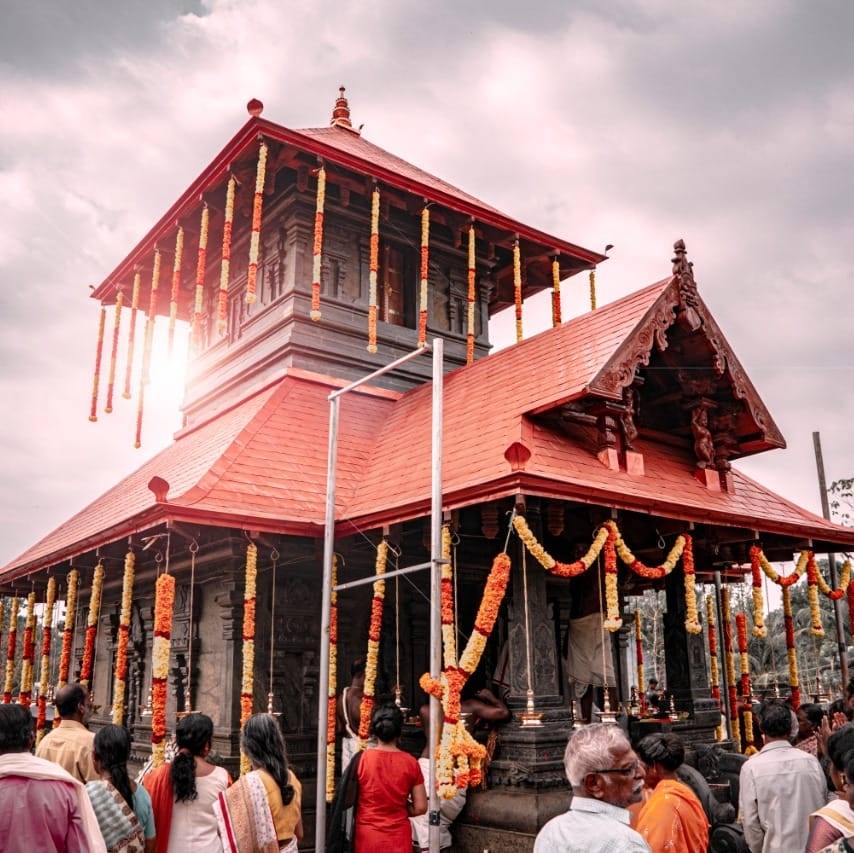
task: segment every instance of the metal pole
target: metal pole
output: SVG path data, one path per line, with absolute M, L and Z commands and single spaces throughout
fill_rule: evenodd
M 441 619 L 441 571 L 442 549 L 441 545 L 442 505 L 443 389 L 443 340 L 439 337 L 433 341 L 432 408 L 431 493 L 431 559 L 430 582 L 430 670 L 432 679 L 438 679 L 442 670 Z M 440 700 L 431 694 L 429 713 L 430 726 L 429 735 L 429 771 L 428 775 L 429 811 L 429 853 L 440 853 L 440 822 L 439 801 L 436 780 L 436 761 L 442 712 Z
M 330 619 L 332 572 L 334 556 L 335 519 L 336 465 L 340 397 L 330 398 L 328 448 L 323 563 L 322 600 L 318 698 L 317 769 L 315 835 L 315 853 L 324 853 L 326 836 L 326 767 L 329 673 Z
M 714 575 L 715 601 L 719 634 L 719 687 L 723 701 L 722 706 L 724 710 L 728 739 L 732 740 L 733 736 L 732 729 L 732 710 L 729 704 L 729 697 L 726 672 L 726 651 L 724 641 L 724 629 L 722 605 L 722 583 L 720 570 L 715 570 Z
M 830 522 L 831 518 L 821 444 L 819 431 L 813 431 L 813 439 L 823 517 Z M 833 602 L 834 610 L 836 635 L 843 687 L 847 684 L 849 677 L 847 650 L 844 635 L 840 599 Z M 834 589 L 837 585 L 836 558 L 835 553 L 828 553 L 828 559 L 830 574 L 830 584 Z

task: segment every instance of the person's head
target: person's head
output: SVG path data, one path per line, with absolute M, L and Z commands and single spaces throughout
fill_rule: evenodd
M 266 770 L 273 778 L 279 786 L 284 804 L 288 805 L 294 797 L 294 789 L 289 780 L 289 773 L 284 739 L 276 718 L 269 714 L 260 713 L 254 715 L 247 720 L 241 733 L 241 747 L 254 767 Z
M 658 689 L 659 681 L 655 678 L 651 678 L 648 680 L 649 690 L 654 691 Z
M 827 754 L 831 762 L 830 769 L 831 778 L 837 791 L 842 790 L 844 780 L 843 776 L 849 755 L 854 755 L 854 723 L 847 723 L 834 730 L 827 740 Z
M 844 795 L 850 807 L 854 808 L 854 753 L 849 753 L 849 757 L 845 767 L 844 782 Z
M 371 723 L 371 733 L 384 743 L 395 743 L 402 733 L 403 721 L 403 715 L 400 709 L 395 705 L 390 703 L 377 707 L 373 713 Z
M 650 788 L 654 788 L 663 779 L 672 777 L 678 767 L 684 762 L 685 750 L 681 738 L 674 734 L 656 734 L 646 735 L 637 745 L 637 754 L 646 767 L 645 779 L 646 785 Z
M 20 705 L 14 704 L 0 704 L 0 754 L 28 752 L 32 749 L 34 738 L 33 718 L 28 709 Z
M 365 679 L 366 665 L 364 658 L 358 658 L 351 664 L 351 686 L 359 688 L 363 688 Z
M 133 793 L 126 767 L 130 752 L 130 738 L 126 729 L 117 725 L 109 724 L 102 728 L 96 733 L 93 744 L 93 761 L 96 771 L 104 778 L 108 779 L 120 793 L 131 809 L 133 809 Z
M 567 745 L 564 757 L 565 772 L 575 795 L 596 799 L 624 808 L 632 803 L 640 801 L 643 784 L 644 771 L 626 736 L 618 726 L 600 723 L 587 725 L 572 734 Z
M 761 732 L 767 739 L 789 739 L 791 735 L 793 713 L 787 704 L 779 699 L 769 699 L 762 702 L 759 709 L 758 719 Z
M 179 720 L 175 729 L 177 752 L 171 764 L 170 775 L 176 802 L 188 802 L 197 799 L 195 763 L 196 757 L 205 758 L 210 750 L 213 731 L 212 719 L 206 715 L 198 713 L 190 713 Z
M 812 736 L 819 727 L 825 713 L 819 704 L 805 704 L 800 706 L 797 712 L 798 726 L 798 740 L 804 740 Z
M 61 688 L 57 691 L 55 698 L 55 707 L 58 714 L 65 720 L 72 720 L 86 724 L 91 712 L 91 705 L 88 691 L 82 684 L 73 683 Z
M 845 689 L 845 695 L 844 702 L 847 710 L 854 711 L 854 676 L 852 676 L 847 683 Z

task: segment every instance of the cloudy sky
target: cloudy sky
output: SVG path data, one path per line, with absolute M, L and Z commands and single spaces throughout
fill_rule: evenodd
M 854 474 L 854 295 L 854 61 L 850 47 L 854 9 L 850 2 L 668 2 L 653 0 L 509 3 L 303 0 L 149 0 L 4 3 L 0 47 L 0 394 L 4 411 L 0 433 L 0 564 L 7 561 L 166 444 L 178 423 L 179 383 L 163 363 L 142 451 L 132 449 L 133 414 L 126 402 L 95 425 L 86 422 L 97 311 L 87 289 L 101 281 L 244 121 L 246 100 L 259 96 L 269 119 L 296 128 L 326 124 L 339 83 L 346 83 L 354 118 L 368 138 L 525 221 L 593 249 L 617 246 L 599 274 L 600 300 L 605 302 L 669 274 L 672 240 L 684 236 L 703 294 L 789 441 L 789 448 L 740 464 L 748 473 L 810 508 L 819 509 L 810 433 L 821 429 L 829 478 Z M 565 312 L 583 310 L 585 282 L 580 277 L 566 290 Z M 545 300 L 525 315 L 529 332 L 547 323 Z M 493 330 L 499 344 L 509 339 L 510 324 L 500 317 Z

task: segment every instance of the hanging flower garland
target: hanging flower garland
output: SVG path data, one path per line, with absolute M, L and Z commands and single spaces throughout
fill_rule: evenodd
M 377 548 L 375 571 L 376 579 L 373 584 L 373 594 L 368 639 L 363 697 L 360 708 L 359 735 L 361 749 L 365 749 L 370 733 L 371 720 L 375 702 L 375 687 L 385 591 L 385 582 L 382 578 L 386 570 L 388 546 L 386 541 L 382 540 Z
M 118 289 L 116 297 L 110 361 L 105 409 L 105 413 L 111 413 L 113 409 L 113 400 L 117 360 L 119 341 L 121 317 L 121 313 L 123 302 L 123 294 L 121 289 Z
M 764 622 L 764 600 L 762 586 L 760 563 L 759 559 L 754 559 L 754 550 L 757 546 L 752 546 L 751 551 L 752 597 L 753 609 L 753 624 L 752 635 L 756 638 L 763 638 L 767 636 L 767 629 Z
M 222 241 L 220 279 L 217 306 L 217 329 L 220 336 L 225 333 L 227 326 L 227 312 L 228 288 L 230 277 L 230 262 L 236 187 L 237 182 L 234 176 L 230 174 L 227 186 Z
M 476 291 L 476 239 L 474 223 L 469 226 L 468 239 L 468 259 L 467 282 L 467 350 L 466 363 L 471 364 L 474 360 L 475 338 L 475 313 Z
M 732 617 L 730 605 L 730 595 L 729 588 L 725 586 L 721 589 L 722 603 L 722 628 L 725 658 L 725 668 L 727 688 L 731 717 L 732 736 L 738 751 L 742 751 L 741 733 L 738 710 L 732 636 Z
M 9 622 L 9 630 L 7 638 L 7 649 L 3 701 L 4 705 L 12 702 L 12 696 L 14 679 L 17 638 L 17 633 L 19 606 L 19 600 L 17 596 L 14 596 L 11 601 L 10 617 Z
M 720 704 L 721 699 L 720 688 L 720 680 L 718 660 L 718 648 L 714 602 L 712 596 L 706 596 L 706 612 L 710 668 L 710 679 L 711 683 L 710 690 L 712 698 Z
M 368 326 L 368 341 L 367 350 L 371 353 L 377 353 L 377 329 L 378 295 L 379 245 L 380 192 L 375 184 L 372 194 L 371 205 L 369 267 L 369 303 Z
M 241 729 L 252 714 L 254 691 L 254 663 L 256 620 L 257 547 L 253 542 L 248 544 L 246 554 L 243 624 L 242 635 L 242 672 L 240 701 L 241 707 L 241 716 L 240 721 Z M 241 775 L 249 772 L 250 764 L 247 756 L 241 752 Z
M 321 319 L 320 299 L 324 211 L 325 203 L 326 179 L 326 169 L 321 165 L 318 171 L 312 264 L 311 304 L 310 315 L 312 320 L 317 321 Z
M 100 308 L 93 381 L 90 405 L 89 422 L 97 422 L 97 411 L 100 376 L 106 316 L 106 310 L 103 305 Z
M 810 551 L 808 554 L 808 563 L 807 567 L 808 585 L 807 595 L 811 616 L 811 626 L 810 631 L 813 636 L 820 637 L 824 637 L 825 633 L 822 622 L 821 613 L 818 596 L 819 591 L 818 584 L 818 577 L 819 573 L 816 565 L 814 552 Z
M 41 650 L 39 693 L 37 701 L 37 716 L 36 729 L 37 733 L 36 746 L 40 743 L 45 734 L 46 722 L 47 693 L 49 688 L 50 672 L 50 659 L 55 599 L 56 595 L 56 578 L 50 577 L 47 585 L 43 616 L 43 626 Z
M 516 339 L 517 343 L 522 341 L 523 337 L 523 313 L 522 290 L 521 261 L 519 240 L 517 236 L 514 242 L 513 249 L 513 275 L 514 291 L 515 323 Z
M 453 579 L 454 568 L 451 559 L 451 535 L 449 525 L 444 524 L 442 528 L 442 560 L 440 588 L 441 600 L 441 627 L 443 646 L 443 658 L 445 667 L 453 667 L 457 665 L 456 630 L 454 614 Z
M 257 275 L 263 212 L 263 194 L 265 182 L 268 153 L 268 145 L 262 140 L 259 147 L 256 176 L 250 236 L 249 259 L 247 274 L 246 304 L 253 304 L 256 300 Z
M 429 207 L 425 205 L 421 215 L 421 226 L 419 295 L 418 347 L 426 345 L 427 335 L 428 298 L 429 266 L 429 248 L 430 214 Z
M 337 556 L 333 554 L 331 584 L 330 615 L 329 632 L 330 636 L 329 653 L 329 680 L 327 698 L 327 735 L 326 758 L 326 802 L 330 803 L 334 800 L 335 790 L 335 759 L 337 704 L 337 659 L 338 623 L 337 592 L 335 588 L 338 582 L 338 565 Z
M 27 598 L 27 606 L 23 647 L 20 690 L 18 703 L 25 707 L 29 707 L 31 703 L 33 681 L 34 645 L 34 638 L 36 623 L 35 606 L 36 592 L 30 592 Z
M 171 649 L 171 637 L 175 591 L 175 580 L 172 575 L 164 573 L 157 578 L 155 590 L 154 637 L 152 655 L 151 700 L 152 714 L 152 727 L 151 738 L 153 767 L 160 767 L 164 762 L 165 757 L 166 715 L 168 674 Z
M 560 274 L 559 259 L 557 255 L 553 258 L 552 265 L 552 322 L 554 328 L 562 324 L 560 293 Z
M 762 549 L 757 546 L 752 546 L 750 550 L 751 566 L 751 570 L 757 564 L 768 578 L 771 582 L 775 583 L 784 588 L 795 584 L 803 575 L 806 572 L 808 560 L 808 552 L 801 552 L 794 571 L 787 576 L 780 576 L 764 555 Z
M 123 394 L 122 395 L 124 399 L 131 399 L 131 388 L 135 338 L 141 281 L 141 275 L 139 271 L 136 271 L 133 280 L 131 302 L 131 312 L 127 351 L 124 384 Z
M 619 600 L 617 583 L 618 579 L 617 558 L 614 543 L 616 536 L 614 528 L 607 527 L 608 536 L 604 550 L 605 560 L 605 582 L 606 616 L 603 626 L 612 633 L 622 628 L 622 619 L 620 615 Z
M 693 541 L 691 536 L 686 534 L 684 538 L 684 545 L 682 555 L 682 560 L 684 576 L 684 587 L 686 610 L 685 629 L 689 634 L 698 635 L 702 632 L 702 627 L 699 622 L 696 597 L 695 576 L 695 569 L 693 553 Z
M 63 636 L 57 685 L 60 689 L 67 685 L 69 676 L 71 659 L 71 654 L 74 636 L 77 605 L 77 595 L 79 576 L 78 570 L 73 569 L 68 573 Z
M 170 305 L 168 333 L 168 354 L 171 355 L 173 349 L 175 328 L 178 311 L 178 306 L 183 258 L 184 238 L 184 228 L 179 225 L 177 229 L 176 236 L 171 284 Z
M 835 601 L 841 599 L 851 585 L 851 579 L 852 565 L 851 560 L 847 560 L 842 564 L 838 585 L 837 587 L 832 589 L 822 575 L 816 565 L 816 578 L 819 591 L 831 600 Z
M 524 516 L 517 514 L 513 520 L 514 528 L 530 554 L 548 571 L 556 576 L 569 578 L 574 577 L 589 569 L 598 557 L 609 538 L 609 530 L 604 525 L 597 530 L 594 540 L 586 554 L 576 561 L 568 564 L 556 561 L 543 547 L 536 538 L 528 526 Z
M 202 321 L 204 313 L 204 292 L 207 257 L 207 248 L 209 233 L 209 209 L 207 203 L 202 203 L 200 229 L 196 269 L 193 318 L 191 335 L 194 346 L 198 351 L 201 347 L 202 337 Z
M 782 586 L 782 593 L 785 634 L 789 672 L 789 681 L 792 707 L 796 712 L 800 705 L 799 673 L 795 644 L 794 622 L 791 601 L 791 594 L 789 586 Z
M 645 680 L 644 659 L 642 641 L 642 617 L 639 609 L 635 611 L 634 623 L 635 633 L 635 643 L 637 670 L 637 686 L 638 696 L 642 715 L 646 709 L 646 700 L 644 688 Z
M 95 644 L 100 611 L 104 572 L 104 564 L 99 561 L 94 570 L 88 615 L 80 677 L 80 683 L 89 690 L 93 672 Z
M 591 310 L 595 310 L 597 306 L 596 291 L 596 280 L 595 269 L 592 269 L 589 274 L 589 284 L 590 304 Z
M 753 730 L 753 721 L 751 705 L 752 692 L 750 679 L 746 621 L 745 613 L 741 612 L 736 615 L 736 622 L 740 662 L 741 677 L 742 699 L 745 704 L 744 711 L 744 754 L 748 756 L 753 755 L 758 751 L 754 745 Z
M 614 520 L 609 520 L 604 524 L 615 532 L 615 548 L 622 561 L 634 572 L 645 579 L 652 580 L 662 579 L 672 572 L 676 564 L 683 555 L 689 536 L 680 534 L 676 539 L 665 560 L 662 564 L 656 567 L 647 566 L 635 557 L 624 541 Z
M 150 381 L 150 373 L 151 355 L 158 303 L 158 295 L 161 267 L 161 253 L 159 248 L 155 248 L 153 261 L 148 315 L 145 330 L 145 340 L 144 344 L 142 380 L 147 385 Z
M 135 556 L 133 551 L 129 550 L 125 555 L 121 605 L 115 661 L 113 698 L 113 711 L 112 715 L 113 723 L 120 726 L 124 724 L 125 706 L 125 697 L 128 663 L 127 656 L 132 610 L 132 602 L 135 571 Z

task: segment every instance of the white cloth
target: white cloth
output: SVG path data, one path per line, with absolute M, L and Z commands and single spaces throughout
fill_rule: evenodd
M 342 739 L 341 760 L 341 774 L 345 771 L 353 757 L 359 750 L 359 739 L 355 737 L 344 736 Z
M 609 686 L 616 687 L 611 639 L 611 635 L 603 626 L 602 616 L 599 612 L 575 619 L 570 619 L 568 625 L 568 652 L 565 662 L 565 671 L 570 682 L 574 684 L 577 697 L 583 696 L 589 684 L 600 688 L 606 681 Z
M 223 767 L 217 767 L 210 773 L 204 776 L 196 775 L 196 784 L 197 798 L 187 802 L 177 802 L 173 803 L 172 818 L 169 834 L 169 849 L 181 850 L 187 853 L 220 853 L 222 847 L 219 839 L 214 805 L 220 792 L 224 792 L 228 786 L 228 773 Z
M 569 810 L 547 822 L 536 838 L 533 853 L 650 853 L 650 848 L 639 833 L 630 828 L 630 811 L 596 799 L 573 796 Z
M 781 853 L 804 850 L 807 842 L 810 814 L 823 806 L 826 801 L 826 784 L 824 774 L 816 758 L 784 741 L 771 741 L 743 765 L 740 774 L 739 806 L 745 840 L 752 853 Z
M 27 752 L 21 753 L 7 753 L 0 756 L 0 778 L 7 776 L 20 776 L 38 780 L 56 781 L 71 784 L 76 794 L 85 831 L 93 853 L 106 853 L 106 848 L 99 825 L 84 785 L 61 767 L 48 760 L 36 757 Z
M 460 813 L 465 805 L 467 792 L 465 788 L 450 800 L 440 799 L 440 849 L 450 848 L 453 842 L 450 826 Z M 423 850 L 427 850 L 429 846 L 429 816 L 425 814 L 410 819 L 413 831 L 413 842 Z M 418 760 L 425 782 L 429 779 L 429 759 L 421 756 Z

